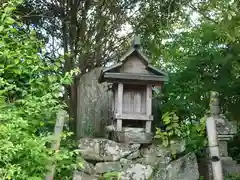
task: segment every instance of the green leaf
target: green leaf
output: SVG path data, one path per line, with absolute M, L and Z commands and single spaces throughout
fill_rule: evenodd
M 5 22 L 6 23 L 9 25 L 11 25 L 16 22 L 15 21 L 14 19 L 10 17 L 6 17 Z
M 84 163 L 80 162 L 78 164 L 79 169 L 80 168 L 84 168 Z
M 11 69 L 15 74 L 20 75 L 21 73 L 21 69 L 17 68 L 12 68 L 14 69 Z
M 164 147 L 168 147 L 169 143 L 168 140 L 164 140 L 162 143 Z
M 17 8 L 13 7 L 7 6 L 4 10 L 5 13 L 9 13 L 16 9 Z
M 232 18 L 232 16 L 229 12 L 228 14 L 228 20 L 231 20 Z
M 168 125 L 166 128 L 166 131 L 169 131 L 173 129 L 172 125 Z
M 4 29 L 4 26 L 2 25 L 0 25 L 0 31 L 1 33 Z

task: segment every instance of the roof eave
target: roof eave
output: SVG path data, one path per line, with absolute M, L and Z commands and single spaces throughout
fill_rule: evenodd
M 148 70 L 154 73 L 154 74 L 166 76 L 167 78 L 168 74 L 167 73 L 161 70 L 160 70 L 153 66 L 149 64 L 146 68 Z
M 168 81 L 168 77 L 164 76 L 154 75 L 143 74 L 133 73 L 105 73 L 104 75 L 104 79 L 120 79 L 137 80 L 141 80 L 152 81 L 150 80 L 156 81 L 160 81 L 164 82 Z

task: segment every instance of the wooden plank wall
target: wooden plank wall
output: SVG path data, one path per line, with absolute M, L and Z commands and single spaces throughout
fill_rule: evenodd
M 141 114 L 146 114 L 146 90 L 145 86 L 138 86 L 140 87 L 135 86 L 135 89 L 131 89 L 134 87 L 130 86 L 124 85 L 123 103 L 123 113 L 130 114 L 128 113 Z
M 153 74 L 151 73 L 150 72 L 146 70 L 146 66 L 143 63 L 139 58 L 134 56 L 130 56 L 123 65 L 120 70 L 120 72 L 134 73 L 149 74 Z

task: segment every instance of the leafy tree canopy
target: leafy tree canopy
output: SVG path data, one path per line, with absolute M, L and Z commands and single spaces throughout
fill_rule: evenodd
M 14 179 L 18 180 L 29 179 L 42 179 L 46 173 L 47 165 L 52 158 L 51 151 L 48 146 L 50 139 L 50 135 L 52 130 L 51 126 L 55 121 L 56 112 L 65 107 L 61 100 L 61 87 L 65 84 L 71 83 L 71 73 L 67 73 L 63 76 L 48 73 L 58 71 L 60 62 L 55 65 L 45 64 L 43 60 L 44 50 L 44 44 L 37 40 L 35 32 L 26 33 L 22 25 L 12 13 L 15 9 L 16 4 L 21 2 L 13 0 L 3 4 L 0 10 L 0 100 L 0 141 L 1 145 L 0 150 L 0 177 L 3 179 Z M 64 160 L 68 165 L 66 169 L 73 169 L 72 164 L 74 165 L 73 153 L 68 150 L 61 149 L 57 155 L 59 163 L 57 164 L 61 167 Z M 68 176 L 58 167 L 59 175 L 64 178 Z
M 212 1 L 194 2 L 187 3 L 181 7 L 182 14 L 179 18 L 180 20 L 173 23 L 168 27 L 156 27 L 155 32 L 152 37 L 152 40 L 144 41 L 144 45 L 148 51 L 148 55 L 152 57 L 153 65 L 163 68 L 169 72 L 170 80 L 164 87 L 163 92 L 163 111 L 175 110 L 184 119 L 189 119 L 198 120 L 207 112 L 209 101 L 209 91 L 214 90 L 219 92 L 222 112 L 232 120 L 238 120 L 239 114 L 237 108 L 240 102 L 239 81 L 239 35 L 238 31 L 239 27 L 239 19 L 238 14 L 239 4 L 234 1 Z M 149 37 L 145 31 L 140 29 L 143 39 L 148 39 Z M 193 22 L 193 16 L 196 16 Z

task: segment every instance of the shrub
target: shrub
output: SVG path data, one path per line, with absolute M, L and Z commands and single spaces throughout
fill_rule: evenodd
M 162 119 L 163 124 L 165 128 L 164 130 L 157 128 L 156 129 L 155 139 L 159 139 L 163 145 L 167 147 L 168 146 L 170 145 L 170 141 L 176 139 L 184 139 L 186 142 L 186 150 L 187 152 L 191 152 L 200 153 L 202 149 L 206 146 L 207 142 L 205 130 L 205 118 L 202 118 L 199 123 L 191 123 L 181 122 L 179 121 L 179 117 L 173 112 L 167 112 L 163 114 Z
M 240 174 L 235 174 L 237 175 L 229 175 L 225 176 L 225 178 L 223 179 L 228 180 L 240 180 Z
M 31 180 L 43 179 L 46 173 L 47 164 L 49 163 L 53 156 L 51 151 L 48 147 L 50 140 L 51 128 L 55 121 L 57 111 L 65 107 L 61 100 L 61 89 L 64 84 L 71 83 L 71 77 L 73 72 L 62 75 L 54 73 L 60 69 L 61 64 L 61 60 L 56 60 L 56 64 L 52 64 L 44 62 L 44 55 L 39 52 L 44 52 L 44 44 L 37 40 L 34 30 L 26 33 L 21 23 L 16 21 L 17 17 L 14 17 L 12 12 L 14 11 L 15 7 L 21 1 L 16 1 L 10 0 L 0 8 L 0 145 L 0 179 Z M 57 154 L 57 175 L 63 179 L 67 179 L 67 174 L 60 174 L 67 169 L 77 168 L 74 158 L 76 153 L 63 147 Z

